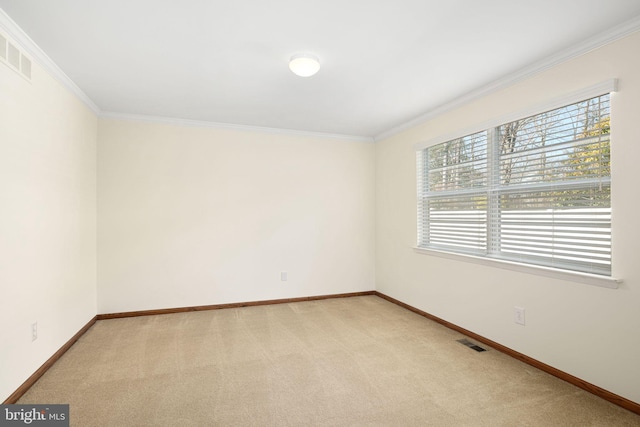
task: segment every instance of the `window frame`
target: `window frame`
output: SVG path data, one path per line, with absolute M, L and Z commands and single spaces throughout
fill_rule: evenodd
M 622 281 L 614 277 L 613 261 L 611 265 L 611 276 L 577 271 L 496 258 L 472 253 L 456 252 L 419 246 L 420 232 L 420 218 L 416 217 L 416 222 L 418 226 L 418 240 L 414 248 L 415 253 L 424 254 L 480 264 L 504 269 L 517 271 L 609 288 L 617 288 Z M 611 94 L 617 91 L 617 79 L 611 79 L 600 83 L 568 94 L 529 108 L 511 113 L 473 127 L 450 134 L 441 136 L 415 146 L 417 161 L 421 161 L 421 151 L 432 146 L 464 137 L 484 131 L 491 131 L 500 126 L 518 120 L 606 94 Z M 422 177 L 423 165 L 417 163 L 416 178 L 416 184 Z M 416 189 L 416 205 L 419 209 L 422 198 L 419 184 Z M 611 101 L 615 98 L 611 96 Z

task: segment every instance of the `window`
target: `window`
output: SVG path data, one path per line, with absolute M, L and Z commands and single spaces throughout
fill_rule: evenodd
M 610 94 L 605 94 L 517 120 L 421 149 L 418 153 L 418 247 L 607 276 L 611 275 L 610 135 Z

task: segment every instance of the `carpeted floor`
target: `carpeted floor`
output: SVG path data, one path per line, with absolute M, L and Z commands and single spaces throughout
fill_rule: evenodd
M 98 321 L 17 403 L 70 403 L 71 426 L 496 426 L 640 426 L 640 417 L 492 349 L 479 353 L 457 342 L 462 335 L 375 296 L 358 297 L 241 308 Z

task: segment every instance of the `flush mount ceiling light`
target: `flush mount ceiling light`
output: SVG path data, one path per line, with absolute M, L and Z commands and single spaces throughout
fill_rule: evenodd
M 320 67 L 320 63 L 318 58 L 315 55 L 303 53 L 305 54 L 297 54 L 292 56 L 289 65 L 289 67 L 293 73 L 299 76 L 304 77 L 308 77 L 313 75 L 317 73 Z

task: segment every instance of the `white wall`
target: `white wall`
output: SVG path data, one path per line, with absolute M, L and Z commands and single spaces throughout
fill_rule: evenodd
M 56 351 L 95 316 L 97 308 L 96 297 L 96 150 L 97 118 L 90 110 L 39 67 L 34 60 L 31 83 L 4 64 L 0 64 L 0 324 L 0 401 L 8 397 Z M 37 321 L 39 334 L 37 341 L 31 342 L 31 323 Z
M 637 225 L 637 212 L 640 207 L 638 188 L 640 181 L 638 130 L 640 108 L 640 33 L 631 36 L 555 67 L 534 77 L 435 118 L 428 122 L 376 144 L 376 201 L 377 205 L 376 264 L 377 290 L 631 400 L 640 403 L 640 338 L 640 229 Z M 620 288 L 614 290 L 419 254 L 411 250 L 416 241 L 416 185 L 414 144 L 445 135 L 616 77 L 619 78 L 619 92 L 612 96 L 612 149 L 613 275 L 625 279 Z M 526 308 L 526 327 L 513 323 L 513 309 L 516 305 Z
M 317 137 L 192 127 L 108 119 L 99 121 L 98 176 L 98 287 L 99 313 L 105 313 L 354 292 L 374 289 L 374 144 Z M 280 282 L 280 271 L 288 271 L 288 282 Z

